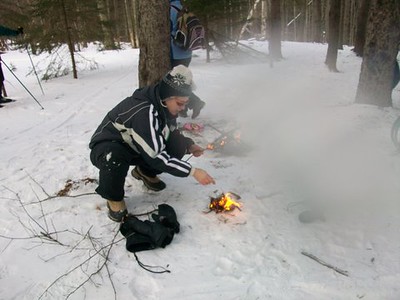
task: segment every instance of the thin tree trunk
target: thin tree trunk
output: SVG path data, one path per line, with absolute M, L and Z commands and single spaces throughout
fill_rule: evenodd
M 312 38 L 313 42 L 320 43 L 322 42 L 322 31 L 321 12 L 321 0 L 314 0 L 312 6 L 313 4 L 313 33 Z
M 267 37 L 267 1 L 265 0 L 261 0 L 261 25 L 260 34 L 263 39 L 266 39 Z
M 61 8 L 62 6 L 62 11 L 64 22 L 66 32 L 67 36 L 67 42 L 71 58 L 72 67 L 73 71 L 73 78 L 76 79 L 78 78 L 77 74 L 77 70 L 76 65 L 74 54 L 74 44 L 72 40 L 72 36 L 70 30 L 70 28 L 68 20 L 67 12 L 64 0 L 60 0 Z
M 134 48 L 139 48 L 140 42 L 139 44 L 138 35 L 138 30 L 139 26 L 138 21 L 138 1 L 136 0 L 132 0 L 132 6 L 133 14 L 132 12 L 133 20 L 134 32 L 133 30 L 134 38 Z
M 132 16 L 131 10 L 128 3 L 128 0 L 124 0 L 125 15 L 126 17 L 127 29 L 129 37 L 130 42 L 133 48 L 135 45 L 134 32 L 134 28 L 132 20 L 133 19 Z
M 209 17 L 207 14 L 204 18 L 205 37 L 206 53 L 206 62 L 209 63 L 211 62 L 210 51 L 211 50 L 210 43 L 210 39 L 209 41 L 210 36 L 208 28 L 208 21 Z
M 169 0 L 139 0 L 139 9 L 138 20 L 140 25 L 139 30 L 140 51 L 139 60 L 139 86 L 141 87 L 153 84 L 160 80 L 170 69 L 170 28 L 169 24 L 170 20 L 169 13 Z
M 345 1 L 349 1 L 347 0 L 341 0 L 340 9 L 340 17 L 339 34 L 338 49 L 343 50 L 344 36 L 344 30 L 345 24 L 344 26 L 345 10 Z
M 270 25 L 271 31 L 271 35 L 269 43 L 269 52 L 271 56 L 271 58 L 275 60 L 279 60 L 282 58 L 281 45 L 281 32 L 282 28 L 281 19 L 281 5 L 280 0 L 271 0 L 271 10 L 270 17 L 271 27 Z
M 397 63 L 398 46 L 400 39 L 400 26 L 399 22 L 400 16 L 400 8 L 398 2 L 391 0 L 372 0 L 368 18 L 366 40 L 363 52 L 363 59 L 356 98 L 356 103 L 373 104 L 382 107 L 392 106 L 391 94 L 394 75 L 394 68 Z
M 329 17 L 329 28 L 328 43 L 328 47 L 326 59 L 325 63 L 328 67 L 330 71 L 338 72 L 336 65 L 337 61 L 338 48 L 339 44 L 340 22 L 341 0 L 330 0 Z
M 124 19 L 121 15 L 125 12 L 118 8 L 120 8 L 120 1 L 116 0 L 114 0 L 110 3 L 112 4 L 112 9 L 109 8 L 109 18 L 112 23 L 110 24 L 111 32 L 113 32 L 113 35 L 116 42 L 116 48 L 121 48 L 121 25 L 123 25 L 119 22 L 115 22 L 120 18 L 121 20 L 125 19 L 126 21 L 126 14 Z M 113 15 L 113 17 L 110 16 Z M 110 6 L 109 4 L 108 7 Z
M 105 49 L 116 49 L 116 48 L 111 30 L 109 24 L 110 21 L 108 17 L 106 0 L 97 0 L 97 5 L 99 17 L 103 34 L 104 38 L 104 45 Z
M 249 12 L 247 16 L 246 21 L 242 27 L 239 34 L 237 39 L 236 40 L 237 43 L 242 37 L 247 27 L 250 26 L 251 23 L 255 21 L 253 21 L 253 16 L 257 7 L 257 6 L 260 1 L 261 0 L 255 0 L 254 4 L 252 8 Z

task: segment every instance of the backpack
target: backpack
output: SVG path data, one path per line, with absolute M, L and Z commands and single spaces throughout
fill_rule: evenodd
M 203 26 L 195 15 L 186 8 L 180 9 L 172 4 L 171 7 L 175 8 L 178 12 L 177 19 L 177 29 L 176 33 L 172 37 L 175 44 L 179 47 L 185 50 L 194 50 L 198 49 L 203 48 L 205 41 L 205 30 Z

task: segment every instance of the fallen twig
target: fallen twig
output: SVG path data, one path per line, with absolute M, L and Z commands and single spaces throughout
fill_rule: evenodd
M 99 195 L 95 192 L 87 192 L 89 193 L 85 193 L 74 195 L 67 195 L 59 196 L 57 195 L 49 196 L 45 198 L 38 201 L 31 202 L 25 205 L 31 205 L 41 203 L 50 200 L 58 198 L 78 198 L 83 196 L 94 195 Z
M 323 261 L 317 257 L 312 254 L 308 253 L 304 251 L 303 251 L 300 253 L 314 260 L 320 264 L 334 270 L 334 271 L 339 273 L 340 274 L 345 276 L 349 276 L 348 273 L 348 271 L 343 270 L 333 266 Z
M 99 273 L 103 267 L 107 264 L 109 254 L 111 250 L 112 246 L 125 239 L 123 238 L 116 240 L 117 234 L 118 236 L 119 231 L 116 231 L 111 243 L 106 245 L 102 245 L 99 249 L 95 249 L 95 253 L 88 256 L 85 260 L 54 280 L 43 292 L 38 299 L 42 299 L 45 294 L 49 293 L 50 289 L 57 283 L 61 281 L 61 279 L 65 278 L 78 269 L 82 268 L 86 264 L 92 259 L 98 255 L 104 257 L 102 252 L 105 250 L 107 253 L 106 258 L 98 268 L 97 270 L 87 276 L 87 278 L 77 286 L 67 295 L 67 299 L 74 293 L 79 289 L 86 283 L 95 275 Z M 112 283 L 113 289 L 115 289 L 113 284 Z

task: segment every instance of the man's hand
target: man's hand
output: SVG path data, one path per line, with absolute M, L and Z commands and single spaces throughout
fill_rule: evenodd
M 190 146 L 189 149 L 188 149 L 191 154 L 193 154 L 193 156 L 197 157 L 201 156 L 204 152 L 205 149 L 199 146 L 199 145 L 194 144 Z
M 213 178 L 204 170 L 203 169 L 195 168 L 194 174 L 193 175 L 194 177 L 200 184 L 205 185 L 211 184 L 215 184 L 215 182 Z

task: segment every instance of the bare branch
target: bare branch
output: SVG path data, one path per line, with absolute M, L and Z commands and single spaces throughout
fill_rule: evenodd
M 339 273 L 340 274 L 345 276 L 349 276 L 347 271 L 340 269 L 325 262 L 320 259 L 312 254 L 308 253 L 304 251 L 303 251 L 300 253 L 312 259 L 322 265 L 334 270 L 334 271 Z
M 40 296 L 38 299 L 40 300 L 45 294 L 49 293 L 49 290 L 57 283 L 63 278 L 66 277 L 73 272 L 83 266 L 93 258 L 101 253 L 103 250 L 108 248 L 107 254 L 106 258 L 103 263 L 97 271 L 90 274 L 86 280 L 81 283 L 78 287 L 74 288 L 74 290 L 68 294 L 66 299 L 67 299 L 80 288 L 91 279 L 91 277 L 98 273 L 105 265 L 108 260 L 108 256 L 110 252 L 113 245 L 116 244 L 125 239 L 126 238 L 122 238 L 116 241 L 115 240 L 119 232 L 120 231 L 116 230 L 116 233 L 111 243 L 101 247 L 98 251 L 97 249 L 94 254 L 92 254 L 82 262 L 81 263 L 62 275 L 53 281 Z

